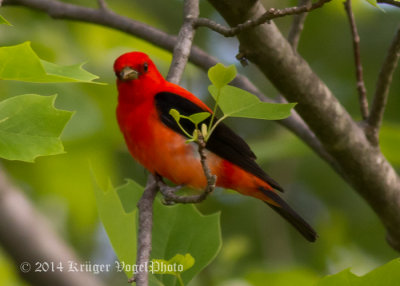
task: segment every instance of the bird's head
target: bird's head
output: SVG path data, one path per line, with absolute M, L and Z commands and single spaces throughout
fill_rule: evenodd
M 139 79 L 150 78 L 156 79 L 163 76 L 161 76 L 156 67 L 149 57 L 145 53 L 139 52 L 130 52 L 124 54 L 117 58 L 114 64 L 114 71 L 119 82 L 131 82 Z

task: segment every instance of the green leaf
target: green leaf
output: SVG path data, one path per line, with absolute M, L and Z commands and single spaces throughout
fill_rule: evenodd
M 378 286 L 382 285 L 389 286 L 395 286 L 399 285 L 400 277 L 400 259 L 397 258 L 382 266 L 368 273 L 363 276 L 358 276 L 354 274 L 348 269 L 345 270 L 333 275 L 329 275 L 321 279 L 315 286 L 332 286 L 336 285 L 351 286 Z
M 185 205 L 179 204 L 171 206 L 164 206 L 157 200 L 154 205 L 153 245 L 152 252 L 152 257 L 157 259 L 173 257 L 178 253 L 190 253 L 193 257 L 196 263 L 189 269 L 180 275 L 185 285 L 198 273 L 215 258 L 221 247 L 221 238 L 219 220 L 219 214 L 215 214 L 206 216 L 200 214 L 194 205 Z M 156 276 L 165 286 L 175 285 L 179 285 L 175 276 Z
M 283 104 L 262 102 L 254 95 L 244 90 L 231 86 L 225 86 L 220 90 L 219 102 L 219 106 L 225 116 L 270 120 L 278 120 L 286 118 L 290 116 L 291 110 L 297 103 L 293 103 Z M 210 85 L 208 89 L 215 100 L 218 93 L 218 89 L 216 86 Z
M 233 64 L 227 67 L 220 63 L 217 63 L 215 66 L 211 67 L 208 71 L 208 76 L 213 85 L 217 87 L 218 88 L 220 88 L 226 85 L 234 79 L 237 73 L 236 68 Z
M 107 189 L 105 191 L 99 187 L 98 181 L 94 180 L 94 189 L 99 215 L 109 238 L 112 246 L 119 259 L 121 267 L 129 278 L 133 276 L 133 270 L 126 265 L 134 265 L 136 262 L 136 245 L 137 243 L 136 218 L 137 209 L 132 207 L 137 204 L 143 191 L 143 187 L 142 187 L 133 181 L 128 180 L 126 184 L 115 189 L 109 182 Z M 124 199 L 122 204 L 120 198 Z
M 169 112 L 169 113 L 175 120 L 175 121 L 179 123 L 181 116 L 178 110 L 174 109 L 171 109 Z
M 63 66 L 52 63 L 42 60 L 40 61 L 46 73 L 49 77 L 52 76 L 54 81 L 59 82 L 91 82 L 99 77 L 84 70 L 82 67 L 85 64 L 79 64 L 67 66 Z
M 195 263 L 195 259 L 188 253 L 184 255 L 178 254 L 176 255 L 172 258 L 169 261 L 170 264 L 175 264 L 180 265 L 182 266 L 182 270 L 179 272 L 183 272 L 191 268 Z
M 185 116 L 180 114 L 178 110 L 174 109 L 170 109 L 169 114 L 174 118 L 177 123 L 179 123 L 181 118 L 187 119 L 189 120 L 196 125 L 211 116 L 211 113 L 207 112 L 202 112 L 193 114 L 189 116 Z
M 170 109 L 169 113 L 174 119 L 177 123 L 180 128 L 186 135 L 188 137 L 192 139 L 194 138 L 183 128 L 183 127 L 180 123 L 180 119 L 183 118 L 189 119 L 187 118 L 189 117 L 180 114 L 178 110 L 174 109 Z
M 50 63 L 40 59 L 32 49 L 29 41 L 15 46 L 0 47 L 0 79 L 7 80 L 13 80 L 29 82 L 47 83 L 56 82 L 75 82 L 98 83 L 92 81 L 98 77 L 82 69 L 82 64 L 69 66 L 62 66 Z
M 53 105 L 57 95 L 49 96 L 44 96 L 28 94 L 13 97 L 0 102 L 0 157 L 10 160 L 17 160 L 29 162 L 33 162 L 36 157 L 59 154 L 64 152 L 64 148 L 60 139 L 60 136 L 66 124 L 72 116 L 73 112 L 56 109 Z
M 196 113 L 189 116 L 188 118 L 196 125 L 203 121 L 204 120 L 211 116 L 211 113 L 207 112 L 199 112 L 201 113 Z
M 8 22 L 5 18 L 0 15 L 0 24 L 4 24 L 7 25 L 12 26 L 10 22 Z
M 137 204 L 143 192 L 143 187 L 135 181 L 128 179 L 126 184 L 116 188 L 116 191 L 124 209 L 125 213 L 129 214 L 137 209 Z
M 154 274 L 167 274 L 177 276 L 189 269 L 195 264 L 195 259 L 188 253 L 184 255 L 180 254 L 176 255 L 169 260 L 159 259 L 153 259 L 152 261 L 153 267 L 151 271 Z
M 368 4 L 369 3 L 376 8 L 377 8 L 383 12 L 385 12 L 385 10 L 381 7 L 379 6 L 376 0 L 367 0 Z

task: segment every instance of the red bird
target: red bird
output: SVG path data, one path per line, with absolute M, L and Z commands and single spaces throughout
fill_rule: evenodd
M 177 85 L 166 81 L 146 54 L 139 52 L 130 52 L 119 57 L 114 64 L 114 70 L 117 77 L 118 96 L 117 119 L 127 145 L 133 157 L 152 173 L 166 178 L 179 185 L 185 185 L 197 189 L 204 189 L 206 185 L 206 179 L 204 175 L 196 144 L 186 144 L 187 137 L 169 113 L 172 108 L 187 116 L 199 112 L 213 112 L 203 102 L 188 91 Z M 220 124 L 216 128 L 206 144 L 207 163 L 212 173 L 217 176 L 217 186 L 237 190 L 239 193 L 261 199 L 290 223 L 308 240 L 312 242 L 316 240 L 317 234 L 274 190 L 283 191 L 282 187 L 261 169 L 255 161 L 256 157 L 245 141 L 224 124 Z M 181 123 L 189 134 L 192 134 L 195 127 L 190 121 L 181 118 Z M 210 118 L 203 121 L 208 125 Z

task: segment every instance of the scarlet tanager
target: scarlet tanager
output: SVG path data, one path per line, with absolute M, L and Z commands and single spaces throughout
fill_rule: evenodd
M 175 120 L 169 113 L 171 109 L 176 109 L 181 114 L 187 116 L 195 113 L 206 112 L 212 113 L 211 109 L 191 93 L 178 85 L 166 81 L 146 54 L 139 52 L 130 52 L 120 56 L 114 63 L 114 70 L 117 77 L 118 96 L 117 119 L 129 150 L 133 157 L 152 173 L 162 176 L 179 185 L 185 185 L 197 189 L 204 189 L 207 183 L 201 164 L 197 146 L 193 143 L 186 143 L 187 137 Z M 245 141 L 224 124 L 220 123 L 216 128 L 206 143 L 206 161 L 212 173 L 217 176 L 217 186 L 235 190 L 242 194 L 254 197 L 263 201 L 295 227 L 310 242 L 316 241 L 317 235 L 313 228 L 298 215 L 275 191 L 283 191 L 282 187 L 259 167 L 255 161 L 256 157 Z M 195 127 L 189 120 L 181 119 L 180 123 L 189 134 L 193 134 Z M 210 117 L 203 121 L 208 125 L 210 121 Z

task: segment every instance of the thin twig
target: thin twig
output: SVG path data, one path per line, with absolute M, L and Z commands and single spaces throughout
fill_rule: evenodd
M 294 15 L 312 11 L 321 7 L 326 3 L 332 0 L 320 0 L 313 4 L 310 3 L 302 6 L 288 7 L 289 8 L 279 9 L 271 8 L 258 18 L 253 20 L 249 20 L 232 28 L 227 27 L 217 23 L 207 18 L 197 18 L 195 25 L 197 27 L 207 27 L 214 31 L 219 33 L 226 37 L 231 37 L 235 36 L 243 31 L 247 29 L 252 28 L 265 23 L 273 19 L 290 15 Z
M 301 33 L 304 27 L 304 23 L 308 14 L 309 13 L 305 12 L 300 14 L 294 15 L 291 27 L 287 38 L 289 43 L 292 47 L 295 52 L 297 49 Z M 279 121 L 285 124 L 285 120 L 296 120 L 301 117 L 295 112 L 292 112 L 292 114 L 289 118 Z M 278 94 L 277 98 L 276 98 L 275 102 L 280 103 L 289 103 L 282 95 L 283 94 Z M 335 170 L 340 174 L 345 175 L 341 172 L 340 168 L 334 160 L 331 160 L 330 163 Z M 311 0 L 298 0 L 298 6 L 306 5 L 310 5 Z
M 398 7 L 400 7 L 400 1 L 390 0 L 377 0 L 377 3 L 380 3 L 392 5 Z
M 189 57 L 196 29 L 193 26 L 194 20 L 195 22 L 199 15 L 199 0 L 184 0 L 184 21 L 181 27 L 179 32 L 177 41 L 173 51 L 173 58 L 166 80 L 174 83 L 178 84 L 181 78 Z
M 291 27 L 288 34 L 287 38 L 289 43 L 292 47 L 294 51 L 297 51 L 297 49 L 301 33 L 304 27 L 304 23 L 308 14 L 309 13 L 305 12 L 300 14 L 294 15 Z M 276 101 L 278 103 L 288 103 L 286 99 L 281 95 L 283 94 L 278 94 Z M 309 5 L 311 4 L 311 0 L 298 0 L 298 6 Z M 293 115 L 289 118 L 294 118 L 298 114 L 291 114 Z
M 382 121 L 385 108 L 392 79 L 392 77 L 398 63 L 400 56 L 400 26 L 399 26 L 394 37 L 385 59 L 380 71 L 378 78 L 370 115 L 368 119 L 367 131 L 367 135 L 369 139 L 373 145 L 377 146 L 379 141 L 379 131 Z
M 288 36 L 288 40 L 294 50 L 297 50 L 298 44 L 302 30 L 303 30 L 305 20 L 307 16 L 307 12 L 306 12 L 294 15 L 293 20 Z M 298 5 L 299 6 L 309 6 L 311 2 L 311 0 L 299 0 Z
M 345 10 L 348 17 L 351 29 L 354 57 L 356 70 L 357 88 L 359 96 L 360 112 L 361 110 L 362 119 L 365 120 L 367 119 L 369 115 L 368 106 L 368 102 L 366 94 L 366 90 L 364 81 L 363 76 L 363 69 L 361 61 L 360 52 L 360 45 L 359 47 L 360 40 L 351 4 L 351 0 L 347 0 L 342 4 L 344 4 Z
M 211 173 L 211 171 L 208 166 L 205 152 L 206 148 L 206 143 L 204 140 L 203 134 L 200 132 L 198 132 L 198 151 L 200 155 L 200 159 L 202 166 L 205 177 L 206 175 L 207 183 L 207 187 L 205 191 L 205 193 L 212 193 L 215 188 L 217 177 Z
M 338 164 L 333 158 L 328 155 L 319 141 L 315 136 L 315 134 L 311 135 L 318 140 L 304 140 L 304 136 L 308 137 L 308 131 L 299 135 L 298 131 L 293 131 L 292 128 L 295 130 L 301 130 L 302 123 L 303 119 L 293 109 L 291 116 L 285 119 L 278 121 L 282 124 L 286 126 L 296 134 L 299 138 L 308 143 L 311 148 L 322 158 L 328 162 L 336 172 L 340 174 L 344 177 L 347 176 L 341 170 L 340 166 Z M 301 13 L 303 14 L 294 15 L 293 21 L 288 36 L 288 41 L 292 48 L 296 52 L 300 36 L 304 26 L 304 23 L 308 14 L 307 12 Z M 280 93 L 273 102 L 276 103 L 289 103 Z M 299 6 L 304 5 L 310 5 L 311 0 L 299 0 Z M 316 150 L 323 150 L 323 153 L 318 153 L 320 152 Z M 300 124 L 299 127 L 295 125 Z M 318 144 L 314 146 L 313 144 Z
M 153 175 L 149 175 L 145 190 L 137 205 L 138 209 L 139 217 L 137 254 L 136 264 L 139 270 L 143 270 L 135 273 L 133 277 L 128 280 L 129 283 L 136 282 L 136 285 L 141 286 L 148 286 L 148 271 L 147 267 L 150 257 L 152 238 L 153 212 L 153 203 L 157 193 L 157 184 L 155 179 Z
M 97 0 L 99 8 L 102 10 L 106 11 L 109 10 L 108 6 L 106 2 L 106 0 Z
M 215 189 L 217 177 L 211 173 L 211 171 L 208 166 L 205 152 L 206 148 L 206 144 L 201 133 L 199 131 L 198 140 L 198 152 L 200 155 L 200 159 L 203 171 L 206 178 L 207 184 L 205 188 L 201 194 L 197 195 L 188 196 L 184 196 L 176 195 L 176 193 L 183 186 L 171 187 L 165 184 L 159 176 L 157 179 L 158 186 L 164 198 L 167 203 L 185 203 L 183 204 L 192 203 L 199 203 L 206 199 Z

